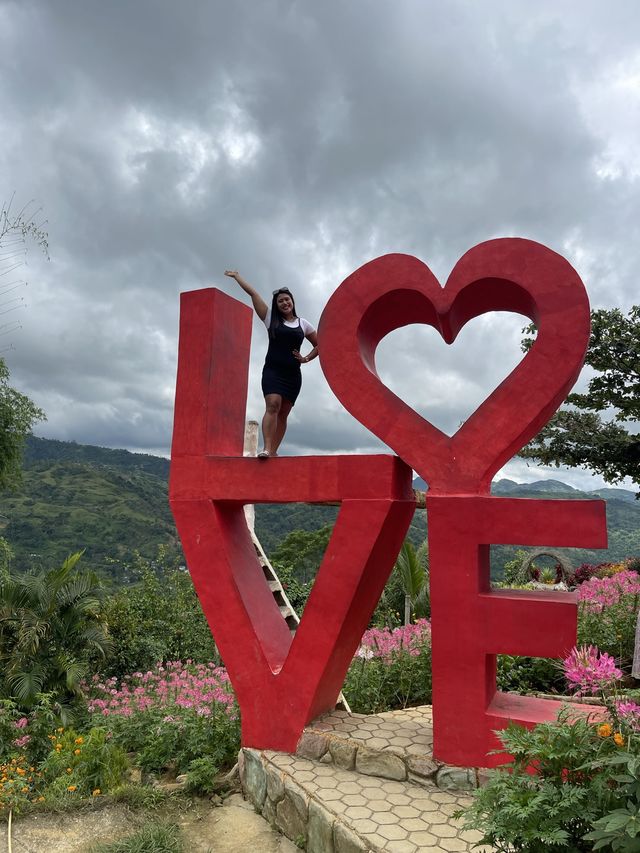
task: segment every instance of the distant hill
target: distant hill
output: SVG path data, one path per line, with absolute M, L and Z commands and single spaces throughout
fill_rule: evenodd
M 18 490 L 0 493 L 0 532 L 14 547 L 16 568 L 59 563 L 72 551 L 85 549 L 84 563 L 107 575 L 118 576 L 136 549 L 149 558 L 155 556 L 160 543 L 175 553 L 181 553 L 167 499 L 168 460 L 152 456 L 32 437 L 28 438 L 24 460 L 23 484 Z
M 159 457 L 66 442 L 29 437 L 26 448 L 23 485 L 18 491 L 0 493 L 0 531 L 16 551 L 16 566 L 21 569 L 34 564 L 50 565 L 60 561 L 73 551 L 86 548 L 85 563 L 118 581 L 125 581 L 123 567 L 136 549 L 149 558 L 155 555 L 160 543 L 176 554 L 181 553 L 167 499 L 169 460 Z M 501 479 L 493 488 L 493 494 L 516 497 L 583 499 L 601 497 L 607 501 L 609 537 L 609 548 L 605 551 L 564 549 L 573 563 L 612 561 L 640 553 L 640 503 L 631 491 L 609 488 L 586 494 L 554 479 L 523 484 Z M 313 530 L 335 521 L 338 508 L 303 504 L 275 505 L 256 506 L 256 530 L 265 550 L 270 553 L 288 532 L 296 529 Z M 507 545 L 492 546 L 492 572 L 498 577 L 505 561 L 511 558 L 516 549 Z M 417 545 L 426 537 L 426 512 L 417 509 L 408 534 Z M 413 487 L 424 489 L 424 482 L 417 478 Z
M 502 479 L 492 484 L 492 494 L 499 496 L 523 498 L 580 500 L 603 499 L 607 504 L 608 548 L 604 550 L 596 550 L 567 548 L 554 550 L 566 555 L 574 566 L 586 562 L 598 563 L 607 561 L 614 562 L 629 556 L 640 555 L 640 500 L 635 500 L 635 492 L 626 489 L 604 488 L 588 492 L 583 492 L 555 479 L 542 480 L 524 484 L 520 484 L 508 479 Z M 491 550 L 492 575 L 499 578 L 503 564 L 512 558 L 518 547 L 527 550 L 526 546 L 492 545 Z M 413 484 L 415 489 L 424 490 L 426 485 L 421 478 L 415 478 Z

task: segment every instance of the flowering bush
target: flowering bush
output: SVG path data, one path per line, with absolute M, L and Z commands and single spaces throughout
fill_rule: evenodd
M 613 575 L 600 578 L 594 577 L 580 585 L 577 590 L 579 606 L 578 635 L 578 643 L 586 645 L 596 645 L 600 650 L 616 657 L 624 670 L 633 658 L 637 614 L 640 603 L 640 577 L 635 571 L 625 570 Z
M 376 713 L 386 710 L 431 702 L 431 630 L 429 620 L 421 619 L 412 624 L 393 629 L 385 628 L 373 628 L 365 632 L 347 675 L 344 687 L 344 692 L 353 710 L 359 713 Z
M 606 653 L 602 653 L 594 646 L 583 646 L 579 648 L 574 648 L 564 662 L 565 677 L 570 688 L 574 690 L 577 696 L 584 695 L 592 695 L 615 684 L 622 676 L 622 672 L 615 665 L 615 660 Z
M 463 814 L 465 827 L 479 829 L 484 835 L 482 841 L 500 851 L 525 851 L 529 853 L 544 853 L 549 850 L 566 851 L 589 851 L 595 849 L 637 852 L 640 830 L 640 704 L 617 696 L 615 679 L 621 674 L 610 656 L 591 647 L 573 650 L 564 662 L 564 672 L 570 688 L 582 694 L 600 694 L 605 703 L 600 719 L 596 720 L 578 712 L 562 711 L 557 722 L 541 724 L 531 730 L 512 724 L 498 735 L 512 759 L 505 767 L 493 772 L 487 785 L 476 792 L 473 805 Z
M 213 664 L 197 664 L 175 661 L 160 665 L 145 673 L 137 672 L 119 681 L 115 677 L 101 681 L 97 675 L 87 687 L 90 694 L 89 710 L 94 720 L 107 728 L 114 740 L 126 750 L 138 753 L 138 762 L 144 769 L 157 771 L 172 767 L 179 773 L 187 771 L 192 762 L 204 758 L 212 760 L 218 767 L 232 763 L 239 748 L 239 722 L 237 706 L 225 670 Z

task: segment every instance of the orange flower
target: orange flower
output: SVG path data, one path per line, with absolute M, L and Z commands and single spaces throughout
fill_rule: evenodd
M 76 755 L 80 755 L 81 753 L 81 749 L 77 748 L 74 750 L 74 754 Z
M 72 768 L 68 767 L 67 769 L 66 767 L 66 772 L 69 774 L 73 773 L 72 772 Z
M 612 727 L 608 722 L 603 724 L 599 725 L 597 731 L 598 735 L 602 738 L 606 738 L 612 735 Z
M 67 791 L 71 792 L 75 792 L 77 790 L 77 786 L 75 785 L 71 785 L 67 787 Z
M 613 739 L 616 745 L 620 747 L 624 745 L 624 739 L 623 735 L 619 732 L 616 732 L 613 737 Z
M 98 788 L 97 788 L 92 791 L 92 796 L 98 796 L 101 794 L 101 790 Z
M 75 738 L 75 744 L 81 744 L 84 742 L 84 738 L 82 736 Z

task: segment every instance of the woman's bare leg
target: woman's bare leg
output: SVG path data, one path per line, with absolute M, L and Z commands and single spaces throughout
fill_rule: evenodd
M 282 400 L 280 409 L 277 418 L 277 424 L 273 444 L 273 449 L 272 454 L 276 453 L 282 441 L 286 431 L 287 425 L 287 419 L 293 405 L 290 401 L 285 398 L 281 398 Z
M 271 454 L 277 450 L 276 438 L 280 411 L 283 403 L 283 398 L 277 394 L 269 394 L 265 396 L 265 412 L 262 422 L 262 430 L 264 445 L 264 450 Z

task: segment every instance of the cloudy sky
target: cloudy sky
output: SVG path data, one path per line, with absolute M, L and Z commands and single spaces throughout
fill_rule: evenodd
M 636 0 L 546 2 L 431 0 L 236 0 L 224 4 L 215 0 L 0 0 L 0 200 L 15 194 L 14 208 L 33 199 L 48 221 L 50 262 L 32 245 L 25 269 L 24 305 L 0 318 L 22 326 L 0 337 L 15 385 L 39 403 L 49 417 L 35 432 L 47 437 L 167 455 L 170 443 L 176 362 L 179 291 L 214 285 L 247 301 L 223 270 L 235 267 L 265 295 L 283 284 L 293 289 L 300 314 L 315 325 L 330 294 L 353 269 L 386 252 L 408 252 L 426 261 L 443 282 L 459 256 L 478 242 L 497 236 L 522 236 L 543 242 L 568 258 L 584 279 L 593 307 L 628 307 L 638 300 L 637 272 L 640 267 L 640 10 Z M 449 348 L 427 327 L 410 326 L 389 335 L 378 349 L 378 372 L 393 390 L 436 425 L 451 433 L 520 359 L 521 316 L 493 314 L 472 322 Z M 291 417 L 286 453 L 377 452 L 382 445 L 342 409 L 327 386 L 317 360 L 304 367 L 304 390 Z M 261 418 L 260 373 L 267 333 L 255 322 L 248 416 Z M 516 460 L 502 474 L 522 481 L 554 476 L 578 486 L 599 486 L 584 473 L 536 470 Z

